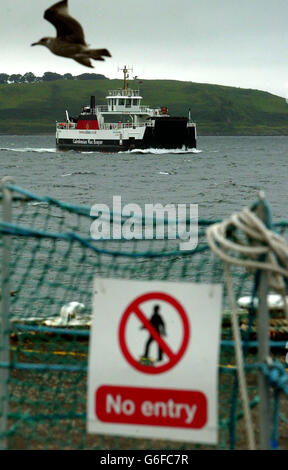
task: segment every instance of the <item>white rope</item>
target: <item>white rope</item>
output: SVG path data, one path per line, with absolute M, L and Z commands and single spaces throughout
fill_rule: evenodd
M 271 289 L 281 294 L 283 299 L 287 322 L 288 322 L 288 308 L 286 296 L 285 278 L 288 279 L 288 245 L 284 239 L 270 230 L 268 230 L 262 221 L 250 210 L 247 208 L 241 212 L 233 215 L 227 220 L 223 222 L 214 224 L 208 228 L 207 233 L 208 244 L 215 255 L 219 257 L 224 263 L 225 278 L 229 300 L 231 306 L 233 335 L 235 344 L 235 350 L 238 376 L 240 391 L 244 412 L 248 442 L 250 450 L 256 450 L 255 437 L 249 404 L 249 400 L 244 365 L 236 303 L 234 293 L 233 282 L 229 265 L 236 265 L 241 266 L 252 272 L 259 269 L 267 271 L 268 284 Z M 263 261 L 258 260 L 262 254 Z M 240 238 L 235 235 L 241 233 Z M 228 239 L 227 233 L 231 234 Z
M 247 436 L 249 448 L 251 450 L 256 450 L 255 433 L 254 435 L 253 424 L 249 404 L 249 398 L 247 389 L 247 385 L 244 366 L 244 361 L 242 351 L 241 339 L 235 299 L 233 285 L 232 277 L 230 273 L 229 264 L 225 263 L 224 262 L 224 266 L 228 295 L 230 302 L 232 313 L 232 322 L 233 334 L 235 345 L 235 352 L 236 356 L 237 370 L 240 392 L 241 397 L 243 405 L 245 422 L 246 424 Z
M 288 246 L 286 241 L 280 236 L 269 230 L 257 216 L 249 209 L 245 209 L 238 214 L 233 214 L 231 218 L 221 223 L 214 224 L 208 228 L 207 233 L 208 242 L 211 249 L 216 255 L 226 263 L 241 266 L 251 271 L 259 269 L 267 271 L 268 283 L 270 288 L 283 296 L 284 304 L 286 304 L 286 288 L 284 278 L 288 279 Z M 231 228 L 238 229 L 246 236 L 246 241 L 247 245 L 245 245 L 242 239 L 235 241 L 227 240 L 226 235 Z M 265 256 L 265 261 L 258 261 L 261 255 Z M 286 309 L 286 315 L 288 321 L 288 313 Z

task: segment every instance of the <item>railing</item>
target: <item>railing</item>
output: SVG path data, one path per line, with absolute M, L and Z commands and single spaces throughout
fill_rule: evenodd
M 116 130 L 126 128 L 133 128 L 146 126 L 147 127 L 153 127 L 153 123 L 152 122 L 148 122 L 140 124 L 139 123 L 136 127 L 134 123 L 125 123 L 118 121 L 120 122 L 114 123 L 104 123 L 100 124 L 100 130 Z M 64 129 L 76 129 L 76 123 L 57 123 L 56 125 L 57 129 L 63 130 Z
M 96 113 L 108 112 L 106 111 L 108 111 L 108 107 L 107 105 L 103 105 L 101 106 L 97 106 L 96 109 Z
M 126 128 L 136 128 L 136 126 L 132 123 L 124 123 L 120 122 L 118 123 L 105 123 L 100 126 L 101 129 L 106 130 L 112 130 L 110 129 L 116 130 Z
M 130 113 L 128 112 L 137 113 L 142 113 L 146 114 L 150 116 L 154 115 L 160 115 L 162 110 L 158 109 L 154 109 L 150 108 L 147 106 L 135 106 L 131 105 L 130 107 L 126 107 L 119 105 L 113 105 L 113 107 L 111 106 L 101 106 L 97 106 L 96 111 L 98 113 L 104 113 L 109 112 L 114 113 Z
M 136 96 L 140 96 L 140 91 L 138 90 L 133 90 L 129 89 L 127 90 L 121 89 L 117 89 L 119 90 L 109 90 L 109 97 L 112 96 L 131 96 L 135 97 Z
M 156 115 L 161 115 L 161 109 L 157 108 L 153 109 L 146 105 L 147 106 L 133 106 L 132 104 L 130 108 L 118 105 L 109 106 L 109 107 L 106 105 L 102 105 L 95 108 L 96 114 L 100 114 L 109 112 L 110 113 L 116 113 L 114 114 L 121 113 L 128 113 L 132 112 L 133 114 L 137 113 L 141 113 L 146 114 L 150 116 Z M 73 128 L 73 124 L 75 127 L 76 125 L 77 124 L 69 122 L 71 123 L 57 123 L 57 127 L 62 128 L 61 126 L 66 125 L 66 124 Z M 85 113 L 82 112 L 81 115 L 84 116 L 86 114 L 90 116 L 91 112 Z
M 152 122 L 148 121 L 150 122 L 140 123 L 136 125 L 133 123 L 124 123 L 120 122 L 116 123 L 102 123 L 104 124 L 100 125 L 100 129 L 107 130 L 115 129 L 116 130 L 126 128 L 132 129 L 133 128 L 135 129 L 141 127 L 152 127 L 154 126 L 153 122 Z
M 135 127 L 135 123 L 123 123 L 120 121 L 116 123 L 99 123 L 100 127 L 100 129 L 108 130 L 112 129 L 131 128 Z M 60 123 L 56 122 L 56 128 L 60 130 L 76 129 L 78 124 L 69 122 L 70 123 Z M 145 113 L 151 116 L 155 115 L 153 112 L 158 111 L 158 116 L 161 115 L 160 110 L 154 110 L 147 108 L 142 107 L 142 108 L 150 111 L 150 113 Z M 152 127 L 154 126 L 153 122 L 149 121 L 142 124 L 141 123 L 137 125 L 137 127 L 141 126 Z M 194 127 L 197 125 L 193 122 L 188 122 L 186 127 Z
M 76 129 L 77 124 L 76 123 L 66 122 L 62 122 L 60 123 L 56 122 L 56 128 L 59 129 L 63 130 L 64 129 Z

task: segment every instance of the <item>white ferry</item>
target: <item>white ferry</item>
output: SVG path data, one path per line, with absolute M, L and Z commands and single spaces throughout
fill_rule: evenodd
M 126 66 L 122 69 L 124 75 L 123 89 L 109 91 L 106 97 L 107 106 L 95 105 L 95 97 L 91 95 L 90 106 L 85 106 L 78 118 L 71 118 L 66 110 L 66 122 L 56 122 L 56 147 L 61 150 L 96 151 L 115 152 L 139 149 L 182 149 L 187 150 L 196 148 L 197 140 L 196 124 L 190 119 L 190 110 L 187 117 L 173 117 L 169 115 L 167 107 L 153 108 L 142 105 L 142 97 L 139 91 L 131 89 L 128 84 L 129 72 Z

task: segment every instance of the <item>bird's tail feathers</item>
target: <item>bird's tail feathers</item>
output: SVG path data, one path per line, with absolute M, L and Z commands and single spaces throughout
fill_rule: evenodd
M 89 56 L 95 60 L 106 60 L 101 56 L 107 57 L 111 57 L 111 56 L 110 52 L 106 49 L 90 49 L 89 52 Z
M 74 57 L 74 61 L 75 59 L 77 62 L 90 68 L 94 68 L 94 67 L 89 59 L 89 58 L 81 56 L 79 57 Z

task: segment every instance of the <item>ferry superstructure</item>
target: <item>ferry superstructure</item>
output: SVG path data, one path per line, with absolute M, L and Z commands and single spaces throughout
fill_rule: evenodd
M 151 108 L 142 104 L 142 97 L 139 90 L 133 90 L 128 86 L 129 71 L 126 66 L 122 69 L 124 74 L 124 81 L 123 88 L 109 91 L 106 97 L 107 105 L 96 105 L 94 96 L 91 96 L 90 105 L 83 108 L 78 118 L 71 118 L 66 110 L 66 122 L 56 122 L 56 145 L 58 149 L 65 150 L 117 152 L 138 149 L 196 149 L 197 143 L 196 124 L 190 120 L 190 111 L 187 117 L 173 117 L 169 115 L 167 107 Z

